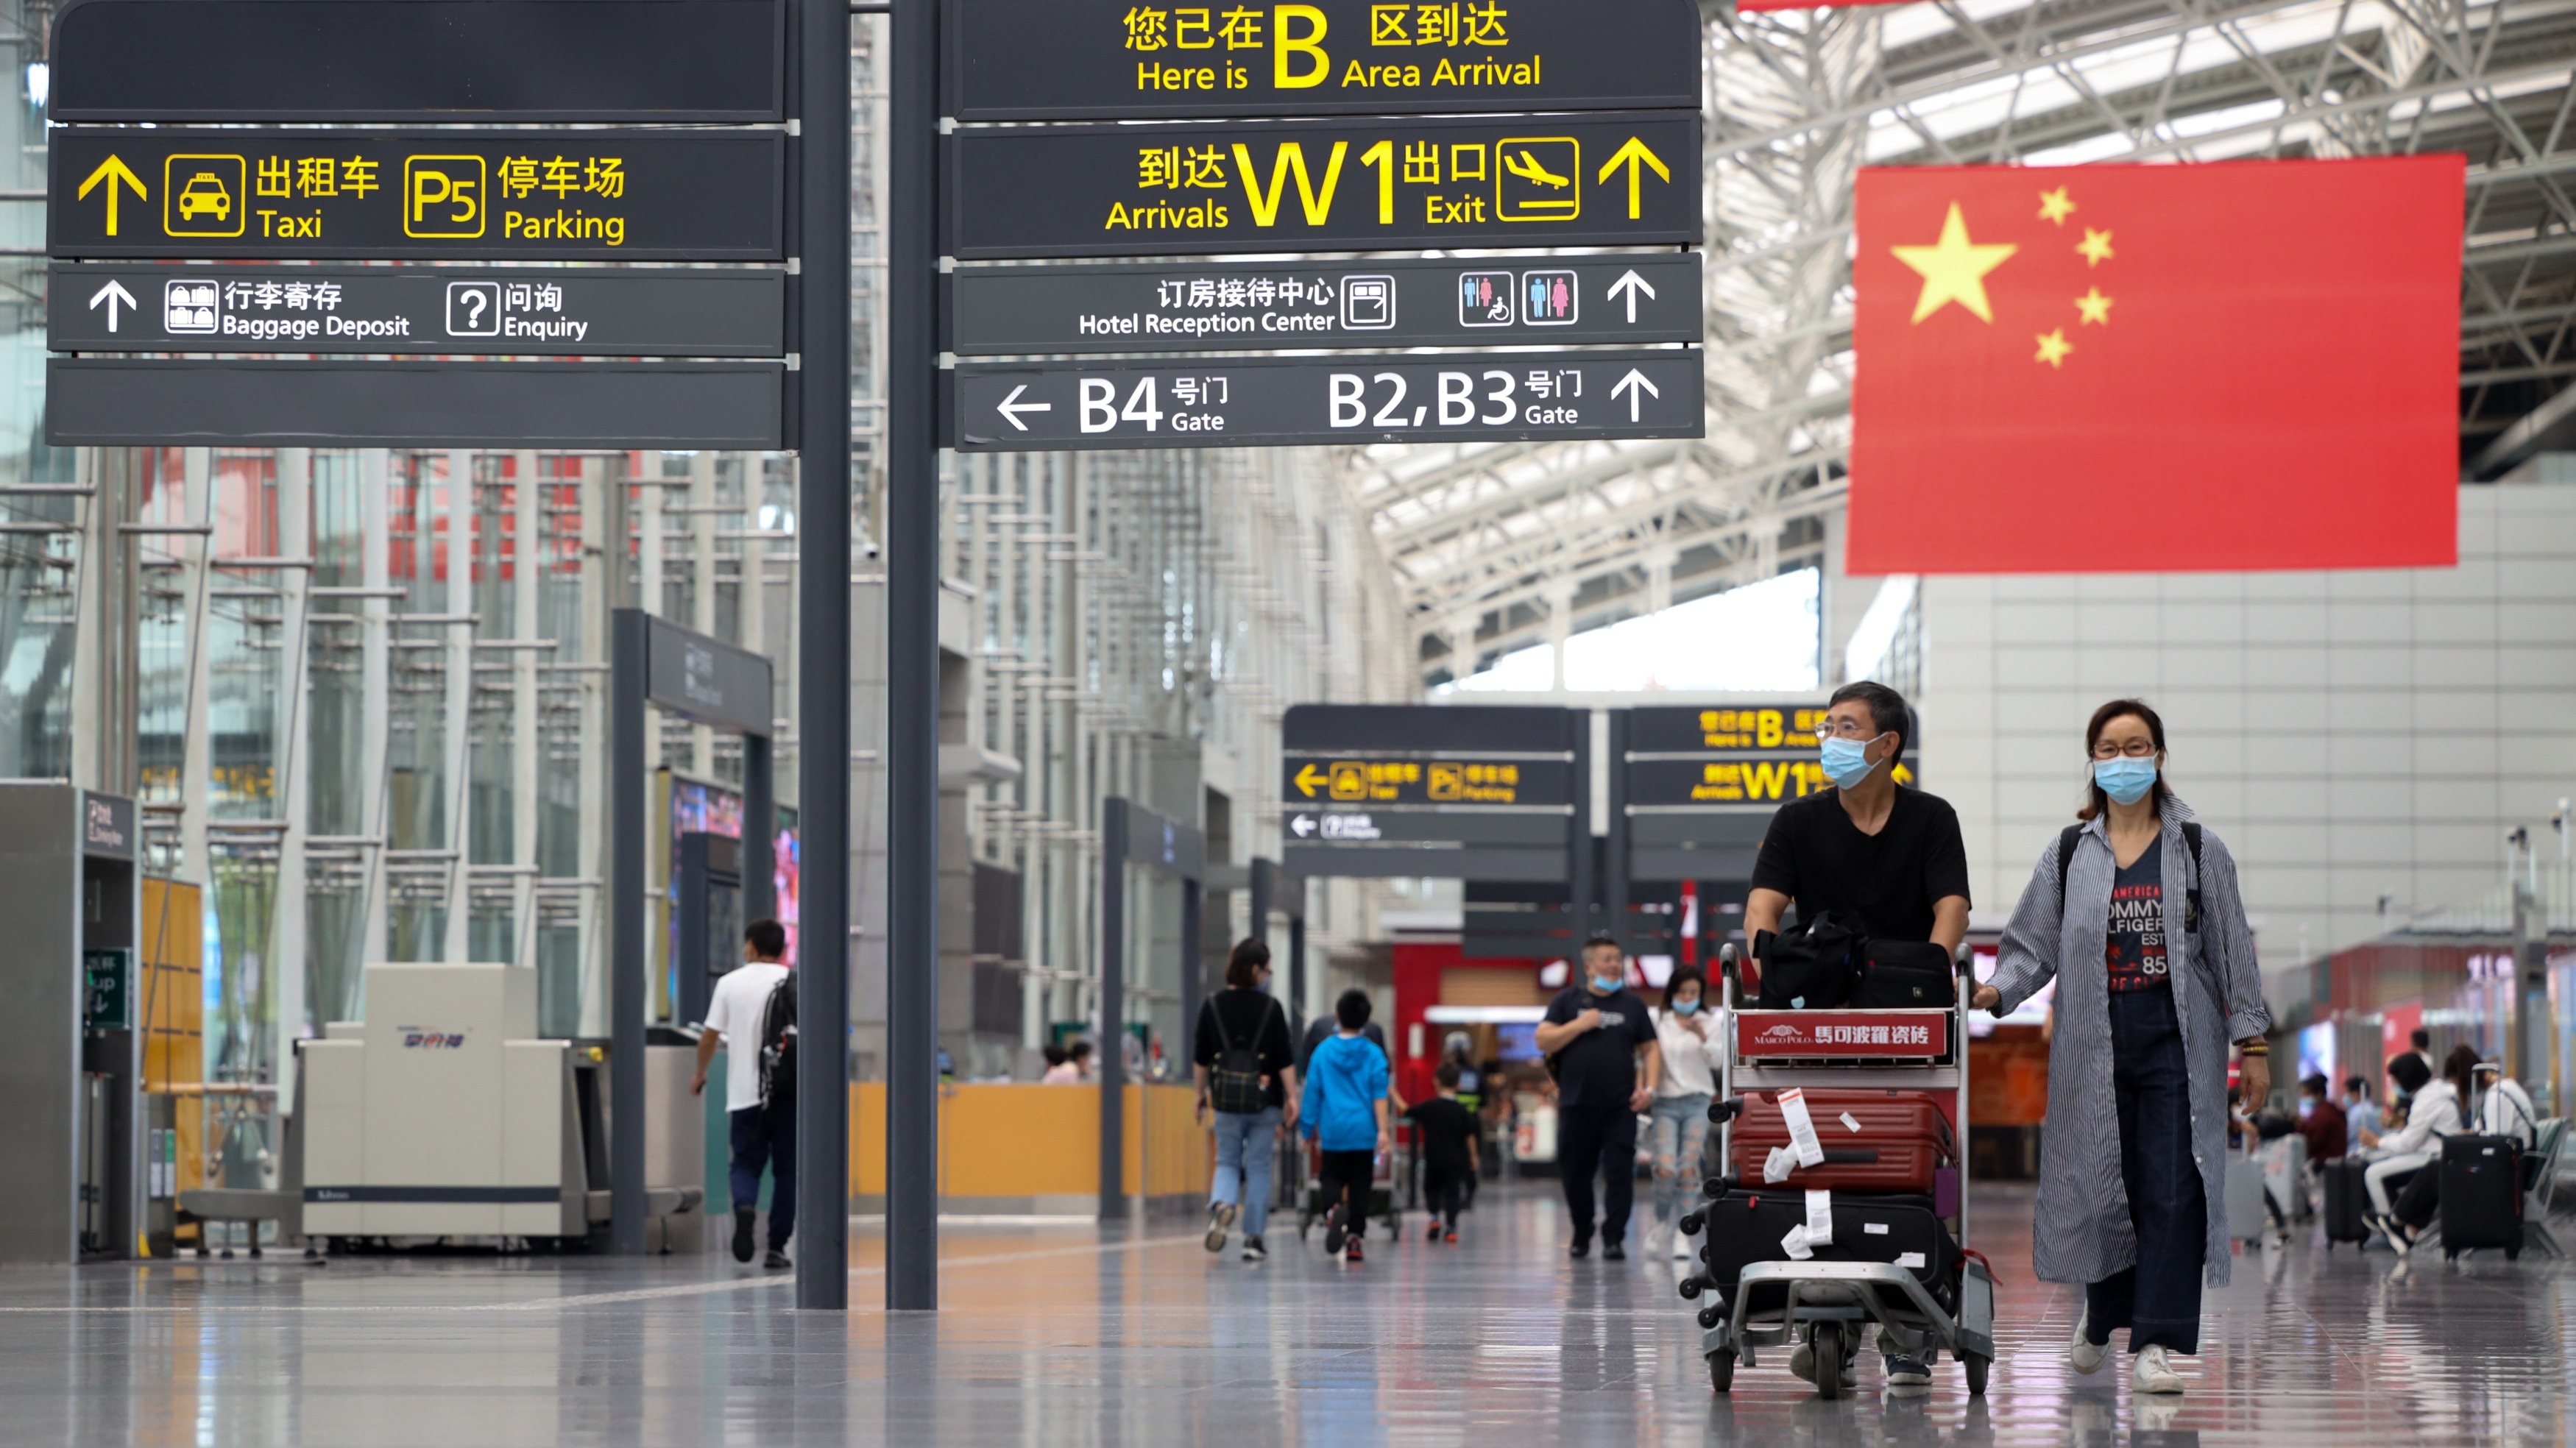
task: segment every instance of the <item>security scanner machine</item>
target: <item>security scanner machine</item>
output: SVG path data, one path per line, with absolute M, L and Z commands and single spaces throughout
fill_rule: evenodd
M 0 918 L 8 921 L 12 948 L 0 957 L 0 1002 L 14 1028 L 12 1046 L 0 1055 L 0 1160 L 0 1262 L 60 1263 L 133 1257 L 142 1244 L 144 1189 L 136 957 L 140 937 L 136 807 L 132 800 L 51 781 L 0 781 Z

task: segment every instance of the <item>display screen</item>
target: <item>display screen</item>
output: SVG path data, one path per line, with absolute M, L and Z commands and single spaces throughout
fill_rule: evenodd
M 1537 1022 L 1508 1022 L 1496 1025 L 1498 1059 L 1507 1062 L 1535 1062 L 1540 1060 L 1542 1055 L 1537 1046 L 1535 1037 Z

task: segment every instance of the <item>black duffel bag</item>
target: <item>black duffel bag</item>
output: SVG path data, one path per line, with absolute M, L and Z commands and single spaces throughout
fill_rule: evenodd
M 1851 1002 L 1867 940 L 1852 922 L 1831 912 L 1821 912 L 1782 935 L 1764 931 L 1753 944 L 1761 969 L 1758 1009 L 1770 1010 L 1838 1008 Z
M 1864 940 L 1861 950 L 1861 964 L 1849 1004 L 1865 1008 L 1949 1008 L 1955 1005 L 1957 984 L 1954 965 L 1948 952 L 1936 943 Z

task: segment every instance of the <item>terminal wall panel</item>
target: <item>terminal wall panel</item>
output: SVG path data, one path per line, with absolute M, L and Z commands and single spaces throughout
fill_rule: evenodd
M 82 995 L 79 964 L 77 791 L 67 785 L 19 784 L 0 789 L 0 917 L 8 920 L 12 947 L 0 964 L 0 1002 L 17 1038 L 0 1059 L 0 1159 L 12 1164 L 0 1177 L 0 1261 L 66 1264 L 77 1256 L 76 1089 L 80 1073 Z

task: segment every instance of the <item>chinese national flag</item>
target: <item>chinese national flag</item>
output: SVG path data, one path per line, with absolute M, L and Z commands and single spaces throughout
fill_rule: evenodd
M 1863 169 L 1857 189 L 1855 367 L 1847 565 L 1852 573 L 2063 572 L 2291 569 L 2449 565 L 2456 561 L 2457 430 L 2463 157 L 2427 157 L 2173 165 Z

